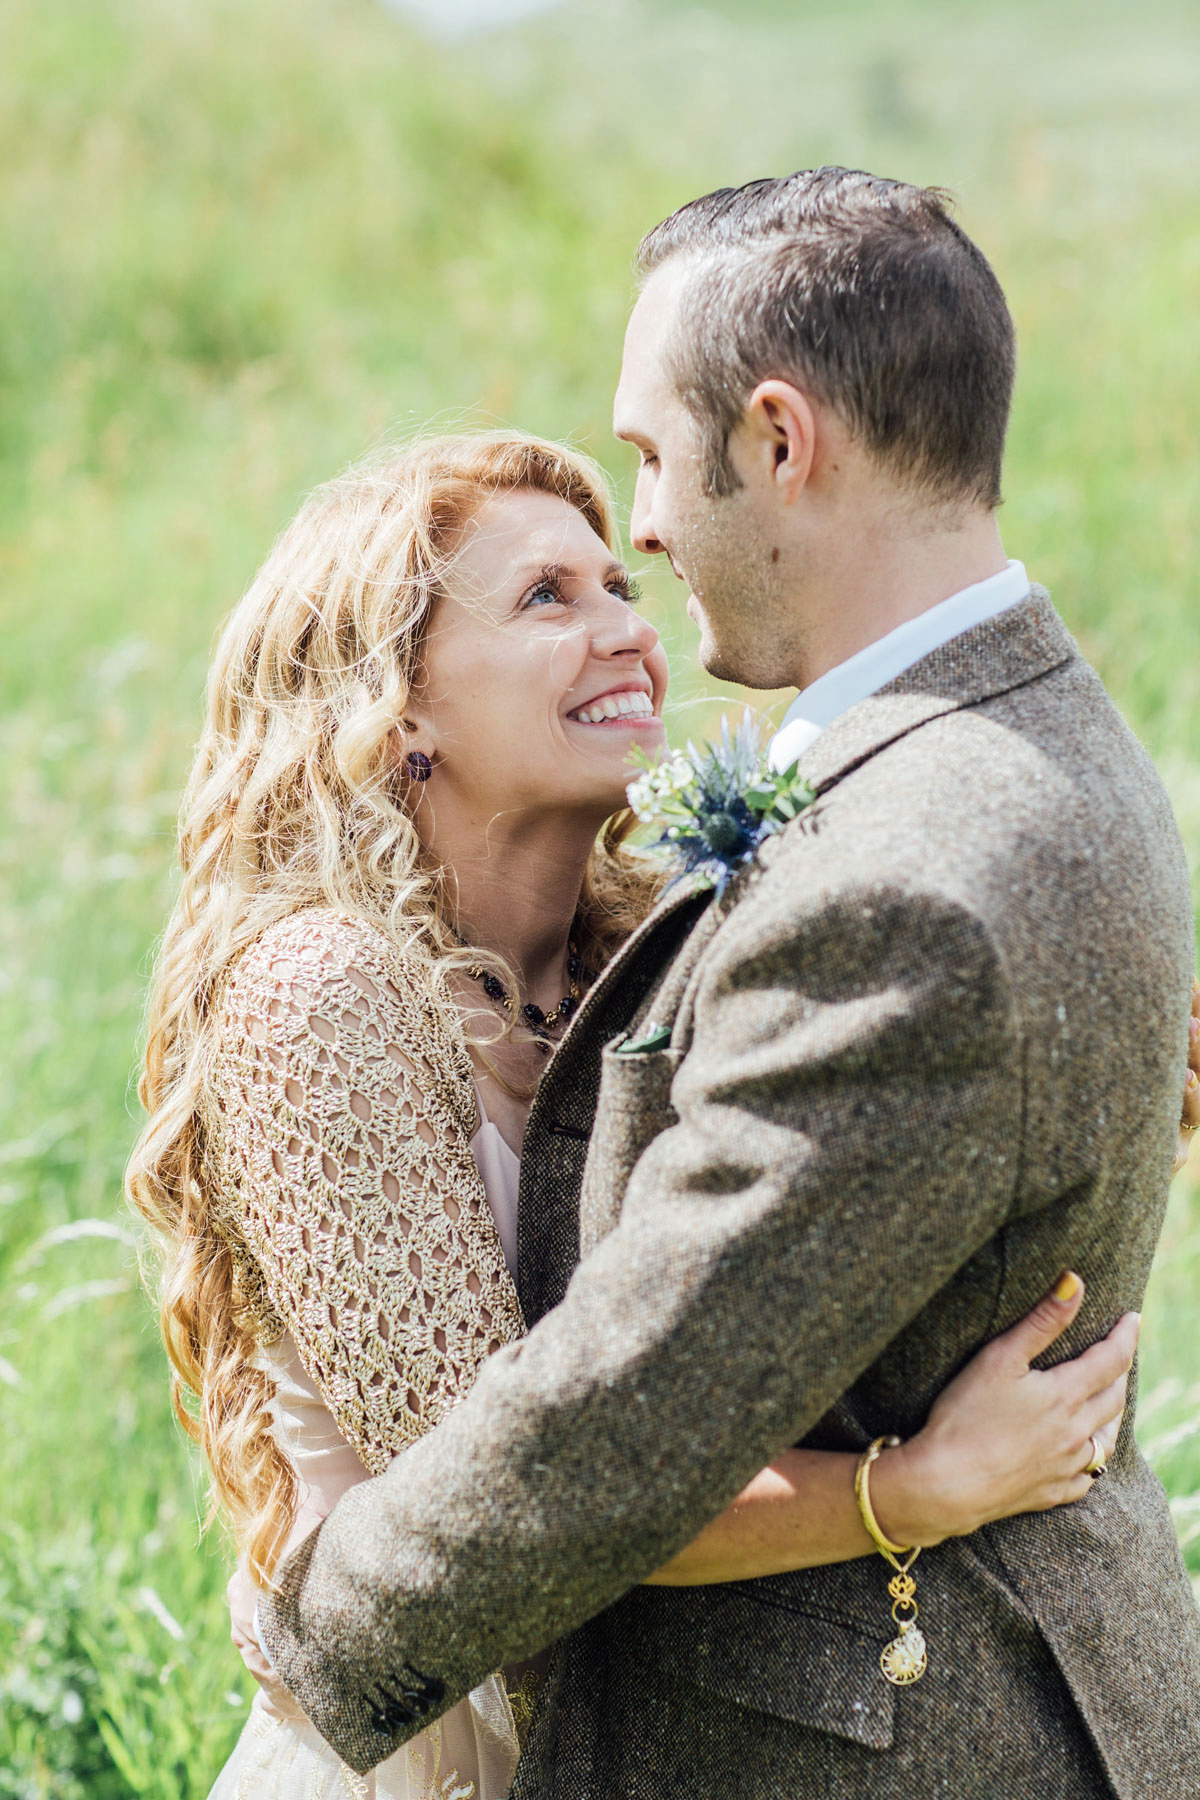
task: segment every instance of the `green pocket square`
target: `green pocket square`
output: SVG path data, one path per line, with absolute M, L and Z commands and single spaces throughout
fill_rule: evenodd
M 671 1037 L 671 1027 L 650 1021 L 647 1025 L 647 1035 L 639 1039 L 628 1041 L 617 1048 L 617 1054 L 635 1054 L 656 1051 L 669 1045 Z

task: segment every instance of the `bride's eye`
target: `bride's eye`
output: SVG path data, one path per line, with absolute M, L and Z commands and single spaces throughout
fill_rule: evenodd
M 633 605 L 638 604 L 643 598 L 643 592 L 640 586 L 632 577 L 623 574 L 612 579 L 609 584 L 609 591 L 614 593 Z
M 554 582 L 542 581 L 526 593 L 520 608 L 524 610 L 533 608 L 538 609 L 546 605 L 565 604 L 564 597 L 558 586 Z

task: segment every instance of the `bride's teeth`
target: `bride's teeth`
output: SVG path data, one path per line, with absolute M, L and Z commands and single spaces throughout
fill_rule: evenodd
M 639 691 L 627 690 L 615 695 L 611 695 L 577 709 L 572 716 L 582 723 L 595 724 L 619 717 L 640 716 L 649 717 L 654 713 L 651 699 Z

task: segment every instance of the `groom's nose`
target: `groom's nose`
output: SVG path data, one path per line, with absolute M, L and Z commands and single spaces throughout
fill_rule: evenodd
M 651 501 L 652 483 L 648 471 L 643 468 L 637 477 L 630 523 L 630 535 L 633 546 L 643 555 L 665 554 L 665 547 L 654 532 Z

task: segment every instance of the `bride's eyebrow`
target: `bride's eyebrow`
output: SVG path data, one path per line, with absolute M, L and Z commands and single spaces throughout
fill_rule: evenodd
M 552 562 L 544 564 L 532 565 L 519 578 L 523 593 L 529 593 L 534 585 L 557 586 L 576 577 L 576 570 L 565 564 Z
M 528 593 L 530 580 L 552 586 L 575 580 L 586 579 L 586 573 L 577 566 L 558 562 L 551 562 L 534 566 L 526 577 L 522 577 L 524 591 Z M 605 583 L 617 579 L 629 581 L 631 577 L 623 564 L 614 560 L 606 568 L 601 579 Z
M 523 579 L 521 589 L 523 599 L 542 586 L 559 588 L 566 583 L 584 578 L 578 567 L 557 562 L 550 562 L 533 569 L 529 578 Z M 601 579 L 602 586 L 618 581 L 627 586 L 633 586 L 633 578 L 623 564 L 614 560 L 607 567 Z

